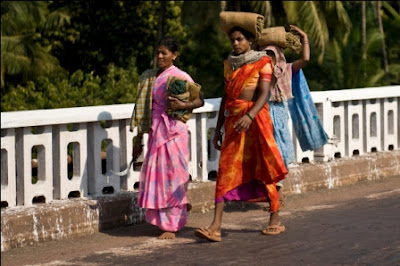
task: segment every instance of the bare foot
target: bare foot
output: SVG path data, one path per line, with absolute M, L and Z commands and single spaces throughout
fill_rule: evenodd
M 158 238 L 159 239 L 164 239 L 162 240 L 167 239 L 174 239 L 175 237 L 175 233 L 173 232 L 165 232 L 161 234 Z

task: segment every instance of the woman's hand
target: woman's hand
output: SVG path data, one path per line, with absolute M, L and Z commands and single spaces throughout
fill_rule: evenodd
M 219 131 L 215 131 L 213 142 L 215 149 L 219 150 L 221 149 L 222 141 L 222 133 Z
M 296 72 L 303 68 L 309 62 L 310 58 L 310 48 L 307 34 L 299 28 L 297 26 L 291 25 L 290 24 L 290 29 L 293 31 L 297 32 L 300 36 L 301 37 L 302 49 L 302 57 L 299 59 L 293 62 L 292 67 L 295 72 Z
M 290 30 L 298 33 L 301 37 L 302 43 L 307 42 L 308 42 L 308 37 L 306 33 L 296 26 L 294 25 L 290 25 Z
M 141 154 L 143 150 L 143 146 L 140 141 L 135 141 L 132 152 L 132 156 L 136 162 L 137 159 Z
M 244 115 L 235 123 L 234 128 L 238 133 L 245 132 L 248 130 L 252 122 L 253 122 L 248 115 Z
M 187 109 L 187 102 L 184 102 L 174 97 L 168 96 L 168 103 L 167 103 L 169 108 L 174 111 L 177 110 Z

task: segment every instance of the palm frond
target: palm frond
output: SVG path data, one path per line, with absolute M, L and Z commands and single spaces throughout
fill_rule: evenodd
M 303 30 L 307 32 L 310 38 L 319 51 L 318 62 L 321 64 L 323 61 L 323 57 L 325 52 L 326 44 L 329 38 L 329 34 L 325 18 L 321 12 L 317 2 L 307 1 L 301 5 L 299 13 L 301 19 L 299 20 L 303 22 Z
M 341 46 L 337 40 L 331 40 L 333 41 L 329 42 L 325 53 L 324 61 L 324 65 L 329 72 L 332 77 L 332 81 L 331 82 L 332 88 L 338 89 L 344 87 L 344 65 L 342 53 L 343 51 L 341 47 Z
M 382 69 L 377 69 L 375 73 L 368 78 L 365 85 L 367 86 L 365 87 L 371 87 L 376 86 L 379 82 L 385 75 L 385 71 Z
M 2 1 L 1 4 L 2 13 L 1 16 L 1 33 L 3 37 L 5 35 L 20 34 L 29 30 L 33 30 L 42 25 L 48 12 L 47 7 L 48 3 L 44 1 Z
M 283 4 L 284 8 L 289 20 L 289 23 L 295 23 L 300 20 L 299 19 L 298 12 L 302 2 L 294 1 L 283 1 Z
M 348 40 L 349 35 L 352 27 L 352 23 L 347 12 L 344 7 L 341 1 L 334 1 L 335 5 L 335 10 L 337 15 L 338 21 L 337 26 L 338 24 L 340 28 L 343 28 L 343 43 L 346 44 Z
M 57 9 L 49 14 L 44 24 L 43 29 L 43 30 L 47 31 L 57 29 L 66 25 L 70 25 L 70 20 L 71 18 L 66 9 Z
M 272 9 L 270 1 L 249 1 L 249 4 L 252 11 L 259 14 L 264 16 L 264 27 L 269 27 L 274 24 L 274 18 L 272 13 Z
M 383 1 L 382 3 L 382 7 L 386 9 L 396 22 L 400 22 L 400 13 L 395 10 L 387 1 Z
M 372 30 L 368 35 L 366 46 L 363 52 L 363 55 L 368 57 L 368 54 L 370 54 L 376 51 L 379 51 L 382 45 L 382 39 L 385 37 L 376 29 L 374 30 Z

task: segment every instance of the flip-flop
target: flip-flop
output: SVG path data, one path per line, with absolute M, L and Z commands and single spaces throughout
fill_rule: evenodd
M 262 231 L 262 234 L 267 235 L 275 235 L 280 234 L 280 233 L 285 231 L 285 226 L 281 225 L 280 224 L 280 223 L 276 225 L 271 225 L 266 227 L 266 229 Z M 270 229 L 275 229 L 272 231 L 267 231 Z
M 196 230 L 195 231 L 195 236 L 202 239 L 206 239 L 212 242 L 219 242 L 222 240 L 221 233 L 215 232 L 213 232 L 207 229 L 208 228 L 202 228 L 202 227 Z

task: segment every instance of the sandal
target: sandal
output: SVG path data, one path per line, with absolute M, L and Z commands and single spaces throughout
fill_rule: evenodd
M 195 230 L 195 236 L 202 239 L 206 239 L 212 242 L 219 242 L 222 240 L 221 233 L 217 232 L 210 231 L 209 229 L 200 227 L 202 228 L 198 228 L 200 229 Z
M 279 224 L 274 225 L 270 225 L 266 227 L 266 229 L 262 231 L 262 234 L 267 235 L 275 235 L 280 234 L 280 233 L 285 231 L 285 226 L 284 226 L 279 223 Z

